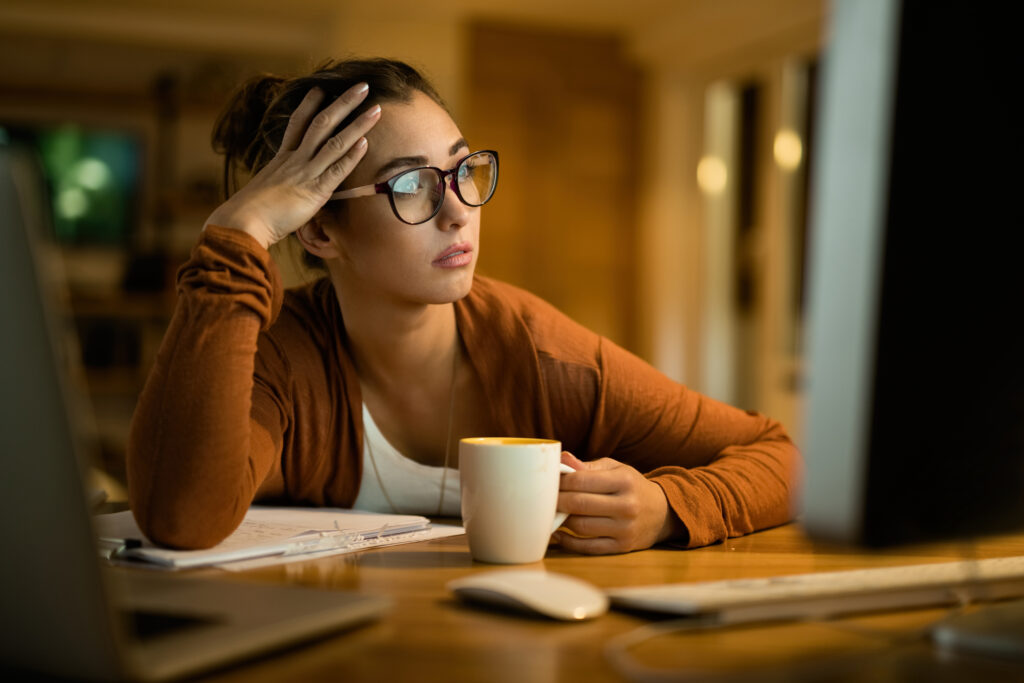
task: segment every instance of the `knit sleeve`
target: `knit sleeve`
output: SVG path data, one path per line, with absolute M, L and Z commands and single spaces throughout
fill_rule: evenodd
M 279 463 L 280 420 L 253 420 L 252 415 L 281 409 L 272 387 L 261 386 L 253 379 L 258 335 L 274 321 L 283 302 L 279 274 L 268 252 L 241 231 L 209 225 L 178 274 L 178 299 L 171 321 L 137 405 L 129 437 L 127 466 L 130 504 L 141 530 L 155 543 L 178 548 L 200 548 L 213 546 L 237 528 L 260 485 Z
M 677 540 L 690 547 L 702 546 L 786 522 L 791 519 L 791 496 L 800 466 L 800 455 L 781 424 L 756 413 L 735 408 L 695 392 L 668 378 L 643 361 L 606 340 L 600 340 L 599 377 L 589 448 L 591 457 L 611 457 L 630 464 L 662 487 L 672 509 L 685 526 L 689 537 Z

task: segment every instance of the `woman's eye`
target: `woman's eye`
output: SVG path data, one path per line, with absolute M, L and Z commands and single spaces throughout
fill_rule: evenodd
M 391 189 L 396 193 L 405 194 L 415 194 L 420 188 L 420 174 L 417 170 L 403 175 L 396 179 Z
M 468 164 L 464 164 L 459 168 L 458 173 L 459 181 L 468 179 L 472 177 L 474 173 L 475 168 Z

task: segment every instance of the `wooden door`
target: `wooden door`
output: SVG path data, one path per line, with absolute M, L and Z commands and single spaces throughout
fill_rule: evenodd
M 636 342 L 634 312 L 636 243 L 634 170 L 638 157 L 639 72 L 628 62 L 615 39 L 606 36 L 474 23 L 469 31 L 462 125 L 472 147 L 497 149 L 500 157 L 499 189 L 483 216 L 479 272 L 519 285 L 541 296 L 584 325 L 629 348 Z

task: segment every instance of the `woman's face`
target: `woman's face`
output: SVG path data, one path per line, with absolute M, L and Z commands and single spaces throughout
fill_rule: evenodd
M 469 292 L 478 255 L 480 208 L 465 206 L 448 186 L 441 208 L 431 220 L 417 225 L 404 224 L 394 214 L 387 196 L 382 194 L 345 200 L 336 224 L 324 226 L 339 248 L 338 275 L 362 290 L 372 290 L 401 302 L 420 304 L 446 303 L 462 298 Z M 409 102 L 383 102 L 380 122 L 367 134 L 368 146 L 366 154 L 343 185 L 350 188 L 382 182 L 403 171 L 419 166 L 433 166 L 447 171 L 471 151 L 455 123 L 444 109 L 423 93 L 417 92 Z

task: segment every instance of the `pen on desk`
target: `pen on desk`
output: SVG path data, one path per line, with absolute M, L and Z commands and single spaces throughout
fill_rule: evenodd
M 141 539 L 131 538 L 98 537 L 100 556 L 109 559 L 115 559 L 122 555 L 126 551 L 142 547 L 142 543 Z
M 284 556 L 313 553 L 349 547 L 353 544 L 364 540 L 363 535 L 356 532 L 342 531 L 334 532 L 319 532 L 308 537 L 291 542 L 284 552 Z

